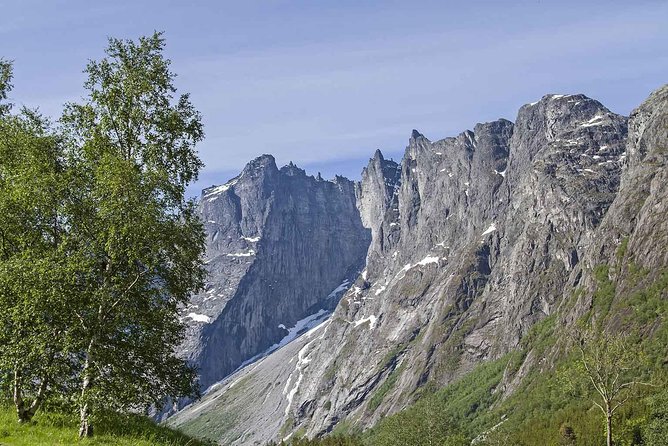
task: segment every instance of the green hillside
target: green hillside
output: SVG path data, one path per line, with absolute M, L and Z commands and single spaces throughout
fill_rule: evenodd
M 401 412 L 383 419 L 372 429 L 362 432 L 355 428 L 354 420 L 344 420 L 335 429 L 333 435 L 319 440 L 292 439 L 292 446 L 329 445 L 362 445 L 375 446 L 412 445 L 464 446 L 474 443 L 479 445 L 546 446 L 550 445 L 595 446 L 605 445 L 605 425 L 601 410 L 593 404 L 597 396 L 584 375 L 575 372 L 581 367 L 580 355 L 570 339 L 572 332 L 580 327 L 588 327 L 596 333 L 625 334 L 630 355 L 638 364 L 637 379 L 647 385 L 638 385 L 613 417 L 613 441 L 615 446 L 668 446 L 668 324 L 664 323 L 668 312 L 668 274 L 664 272 L 634 278 L 626 275 L 612 283 L 603 272 L 604 268 L 597 268 L 594 272 L 597 282 L 590 309 L 580 316 L 573 327 L 563 322 L 572 309 L 567 302 L 558 313 L 536 324 L 525 337 L 520 349 L 494 361 L 483 363 L 457 381 L 439 389 L 434 382 L 426 385 L 416 403 Z M 633 281 L 633 291 L 613 300 L 617 283 Z M 513 383 L 517 383 L 512 393 L 505 390 Z M 578 292 L 573 297 L 573 301 L 580 297 Z

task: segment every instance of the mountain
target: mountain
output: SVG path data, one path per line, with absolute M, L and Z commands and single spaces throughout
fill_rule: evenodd
M 384 159 L 378 150 L 369 162 L 355 191 L 360 222 L 372 232 L 364 270 L 357 276 L 328 319 L 282 349 L 228 377 L 200 401 L 175 415 L 169 422 L 189 432 L 199 432 L 224 444 L 259 444 L 296 435 L 312 437 L 352 427 L 364 429 L 412 404 L 426 387 L 443 387 L 458 380 L 473 370 L 520 348 L 538 322 L 556 317 L 565 332 L 587 313 L 605 319 L 596 301 L 601 279 L 615 285 L 608 309 L 625 300 L 639 286 L 651 287 L 668 268 L 667 183 L 668 134 L 668 85 L 654 92 L 629 118 L 613 113 L 598 102 L 583 95 L 548 95 L 520 109 L 514 123 L 503 119 L 478 125 L 454 137 L 432 141 L 414 129 L 400 165 Z M 494 391 L 501 398 L 511 397 L 531 370 L 544 370 L 550 356 L 532 349 L 513 372 L 508 371 Z M 639 280 L 629 269 L 646 271 Z
M 205 390 L 241 366 L 244 362 L 286 343 L 312 324 L 323 319 L 334 309 L 343 292 L 361 270 L 370 240 L 369 231 L 362 226 L 356 204 L 354 183 L 342 177 L 329 181 L 307 175 L 292 163 L 279 169 L 271 155 L 264 155 L 248 163 L 239 176 L 222 185 L 204 189 L 199 202 L 199 211 L 207 233 L 206 265 L 208 272 L 207 284 L 203 292 L 192 297 L 189 305 L 182 309 L 182 318 L 188 324 L 187 339 L 180 353 L 200 368 L 200 384 Z

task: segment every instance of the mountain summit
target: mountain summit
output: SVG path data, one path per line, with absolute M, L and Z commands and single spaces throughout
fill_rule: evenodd
M 257 283 L 275 276 L 275 262 L 287 262 L 297 276 L 275 285 L 270 294 L 244 294 L 254 305 L 234 314 L 269 318 L 263 333 L 270 333 L 273 325 L 289 317 L 262 313 L 275 298 L 304 315 L 316 308 L 312 305 L 340 280 L 352 281 L 330 317 L 280 350 L 229 377 L 201 401 L 177 414 L 170 422 L 187 430 L 200 426 L 203 418 L 220 421 L 233 417 L 234 421 L 206 434 L 225 444 L 256 444 L 290 437 L 295 432 L 309 436 L 323 435 L 343 423 L 361 429 L 372 426 L 383 417 L 408 407 L 426 386 L 441 387 L 457 380 L 480 364 L 498 359 L 520 347 L 535 324 L 551 316 L 566 328 L 592 308 L 596 281 L 592 271 L 600 264 L 618 265 L 627 255 L 649 272 L 668 267 L 667 253 L 655 251 L 652 244 L 668 245 L 665 217 L 668 200 L 666 169 L 668 86 L 658 90 L 628 118 L 616 114 L 584 95 L 547 95 L 535 103 L 521 106 L 514 123 L 504 119 L 476 125 L 473 130 L 432 142 L 414 129 L 400 164 L 387 160 L 376 150 L 357 185 L 327 183 L 325 187 L 337 189 L 329 199 L 342 200 L 345 217 L 328 226 L 336 216 L 322 210 L 323 222 L 308 217 L 290 241 L 300 246 L 330 246 L 310 233 L 328 231 L 341 244 L 315 255 L 301 266 L 290 264 L 297 259 L 267 250 L 266 270 L 251 276 Z M 216 322 L 207 326 L 215 344 L 200 351 L 206 377 L 211 376 L 211 363 L 217 371 L 230 372 L 233 365 L 219 366 L 227 348 L 254 338 L 239 330 L 233 343 L 214 333 L 223 327 L 231 334 L 240 323 Z M 513 394 L 530 371 L 545 367 L 547 355 L 530 351 L 514 371 L 508 371 L 494 391 L 499 399 Z M 305 267 L 327 272 L 328 283 L 310 301 L 287 294 Z M 274 207 L 298 196 L 275 192 L 277 182 L 263 190 L 274 197 Z M 294 176 L 305 190 L 317 183 L 307 177 Z M 213 216 L 216 221 L 228 221 L 232 207 Z M 212 254 L 253 248 L 227 245 Z M 308 255 L 303 249 L 282 248 L 294 255 Z M 611 278 L 624 290 L 624 274 Z M 260 233 L 239 231 L 235 240 Z M 264 348 L 270 343 L 268 335 L 256 344 Z M 203 200 L 204 216 L 213 204 Z M 372 232 L 370 244 L 362 227 Z M 624 299 L 621 291 L 613 298 Z

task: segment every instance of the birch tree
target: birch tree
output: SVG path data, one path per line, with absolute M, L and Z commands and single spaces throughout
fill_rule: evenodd
M 196 178 L 202 164 L 194 148 L 203 137 L 201 118 L 186 95 L 175 97 L 174 75 L 169 68 L 170 62 L 163 57 L 164 40 L 160 32 L 136 41 L 110 39 L 105 59 L 90 62 L 86 69 L 88 95 L 82 103 L 67 105 L 62 120 L 75 151 L 73 157 L 83 175 L 78 179 L 82 183 L 72 186 L 78 191 L 79 213 L 72 218 L 71 231 L 85 252 L 81 257 L 90 260 L 83 280 L 86 284 L 72 308 L 76 321 L 75 328 L 81 341 L 78 397 L 80 420 L 80 437 L 93 435 L 91 416 L 99 409 L 137 410 L 161 404 L 164 398 L 196 394 L 195 371 L 173 354 L 181 341 L 184 328 L 178 317 L 178 309 L 203 283 L 204 271 L 201 259 L 204 248 L 204 231 L 195 211 L 194 202 L 185 198 L 185 187 Z
M 617 410 L 632 398 L 637 396 L 638 386 L 650 385 L 640 381 L 643 371 L 643 366 L 642 354 L 627 336 L 604 333 L 594 335 L 590 334 L 581 337 L 577 344 L 579 352 L 579 361 L 584 375 L 593 391 L 592 403 L 601 411 L 605 421 L 607 446 L 613 446 L 613 417 Z
M 11 104 L 0 103 L 0 310 L 0 362 L 1 384 L 10 388 L 19 422 L 30 421 L 43 403 L 52 385 L 62 385 L 72 372 L 72 343 L 65 328 L 70 324 L 69 313 L 65 310 L 77 284 L 72 283 L 75 258 L 68 255 L 70 248 L 64 223 L 67 219 L 69 178 L 72 172 L 65 163 L 63 142 L 50 127 L 48 122 L 37 113 L 23 108 L 18 114 L 10 114 Z M 0 61 L 0 100 L 6 99 L 11 86 L 11 64 Z

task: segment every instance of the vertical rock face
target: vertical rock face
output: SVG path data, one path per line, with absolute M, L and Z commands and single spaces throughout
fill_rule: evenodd
M 582 95 L 548 95 L 520 109 L 514 123 L 503 119 L 477 125 L 455 137 L 434 141 L 413 130 L 401 164 L 385 160 L 378 150 L 370 161 L 355 192 L 362 223 L 373 233 L 364 271 L 358 276 L 329 319 L 298 342 L 238 374 L 196 406 L 176 416 L 173 422 L 186 429 L 197 425 L 202 417 L 225 417 L 233 413 L 215 401 L 225 401 L 237 418 L 233 425 L 210 436 L 226 444 L 258 444 L 299 431 L 310 436 L 326 433 L 341 421 L 364 428 L 412 403 L 418 389 L 428 383 L 444 386 L 483 361 L 497 358 L 515 348 L 533 324 L 558 310 L 577 288 L 591 288 L 590 272 L 596 264 L 634 261 L 645 268 L 658 271 L 668 267 L 667 253 L 654 247 L 668 244 L 666 163 L 668 154 L 668 86 L 658 90 L 628 118 L 612 113 L 598 102 Z M 591 304 L 583 297 L 571 308 L 571 322 Z M 244 407 L 233 404 L 236 382 L 244 382 Z M 518 382 L 505 382 L 499 391 L 512 392 Z M 628 250 L 620 257 L 619 247 L 624 239 Z M 527 355 L 527 362 L 540 360 Z
M 651 285 L 663 274 L 668 274 L 668 218 L 668 129 L 668 85 L 653 92 L 647 100 L 630 115 L 627 148 L 621 157 L 625 166 L 621 179 L 619 192 L 602 221 L 587 253 L 586 260 L 589 265 L 609 265 L 609 276 L 616 289 L 616 300 L 628 299 L 634 291 Z M 574 310 L 575 317 L 592 303 L 583 295 Z M 590 290 L 596 286 L 590 278 L 585 284 Z M 643 270 L 643 275 L 633 274 L 633 270 Z
M 391 160 L 385 160 L 380 150 L 376 150 L 374 157 L 370 160 L 368 166 L 362 170 L 362 178 L 356 189 L 357 203 L 364 226 L 370 228 L 372 237 L 372 246 L 369 251 L 369 257 L 366 265 L 377 263 L 373 261 L 384 251 L 385 235 L 386 231 L 390 231 L 395 218 L 391 215 L 387 215 L 389 209 L 395 209 L 398 203 L 398 189 L 400 185 L 401 172 L 400 167 L 397 163 Z M 386 216 L 391 220 L 385 222 Z
M 250 162 L 237 177 L 223 185 L 205 189 L 202 193 L 200 207 L 207 234 L 206 262 L 209 274 L 204 292 L 192 298 L 189 306 L 183 310 L 183 317 L 189 322 L 188 339 L 183 348 L 183 353 L 200 368 L 200 384 L 205 389 L 238 368 L 242 363 L 261 353 L 288 336 L 297 322 L 313 314 L 323 315 L 334 308 L 348 280 L 354 279 L 363 265 L 370 238 L 369 231 L 363 227 L 356 207 L 354 183 L 342 177 L 329 181 L 313 178 L 292 164 L 278 169 L 271 155 L 265 155 Z
M 505 120 L 482 124 L 453 138 L 432 142 L 418 132 L 412 134 L 403 159 L 396 202 L 386 207 L 381 230 L 375 231 L 383 242 L 372 241 L 366 279 L 360 278 L 337 307 L 323 341 L 305 357 L 309 359 L 292 414 L 307 421 L 301 427 L 314 434 L 329 430 L 341 419 L 347 418 L 363 426 L 374 423 L 380 416 L 406 407 L 415 391 L 429 381 L 444 385 L 472 368 L 478 362 L 498 357 L 515 347 L 533 323 L 553 312 L 567 283 L 578 280 L 570 276 L 587 244 L 587 236 L 600 222 L 617 191 L 626 134 L 626 118 L 611 113 L 598 102 L 581 95 L 549 95 L 519 111 L 515 123 Z M 327 371 L 336 370 L 336 378 L 328 381 L 316 377 L 333 375 Z M 394 382 L 388 391 L 384 382 Z

